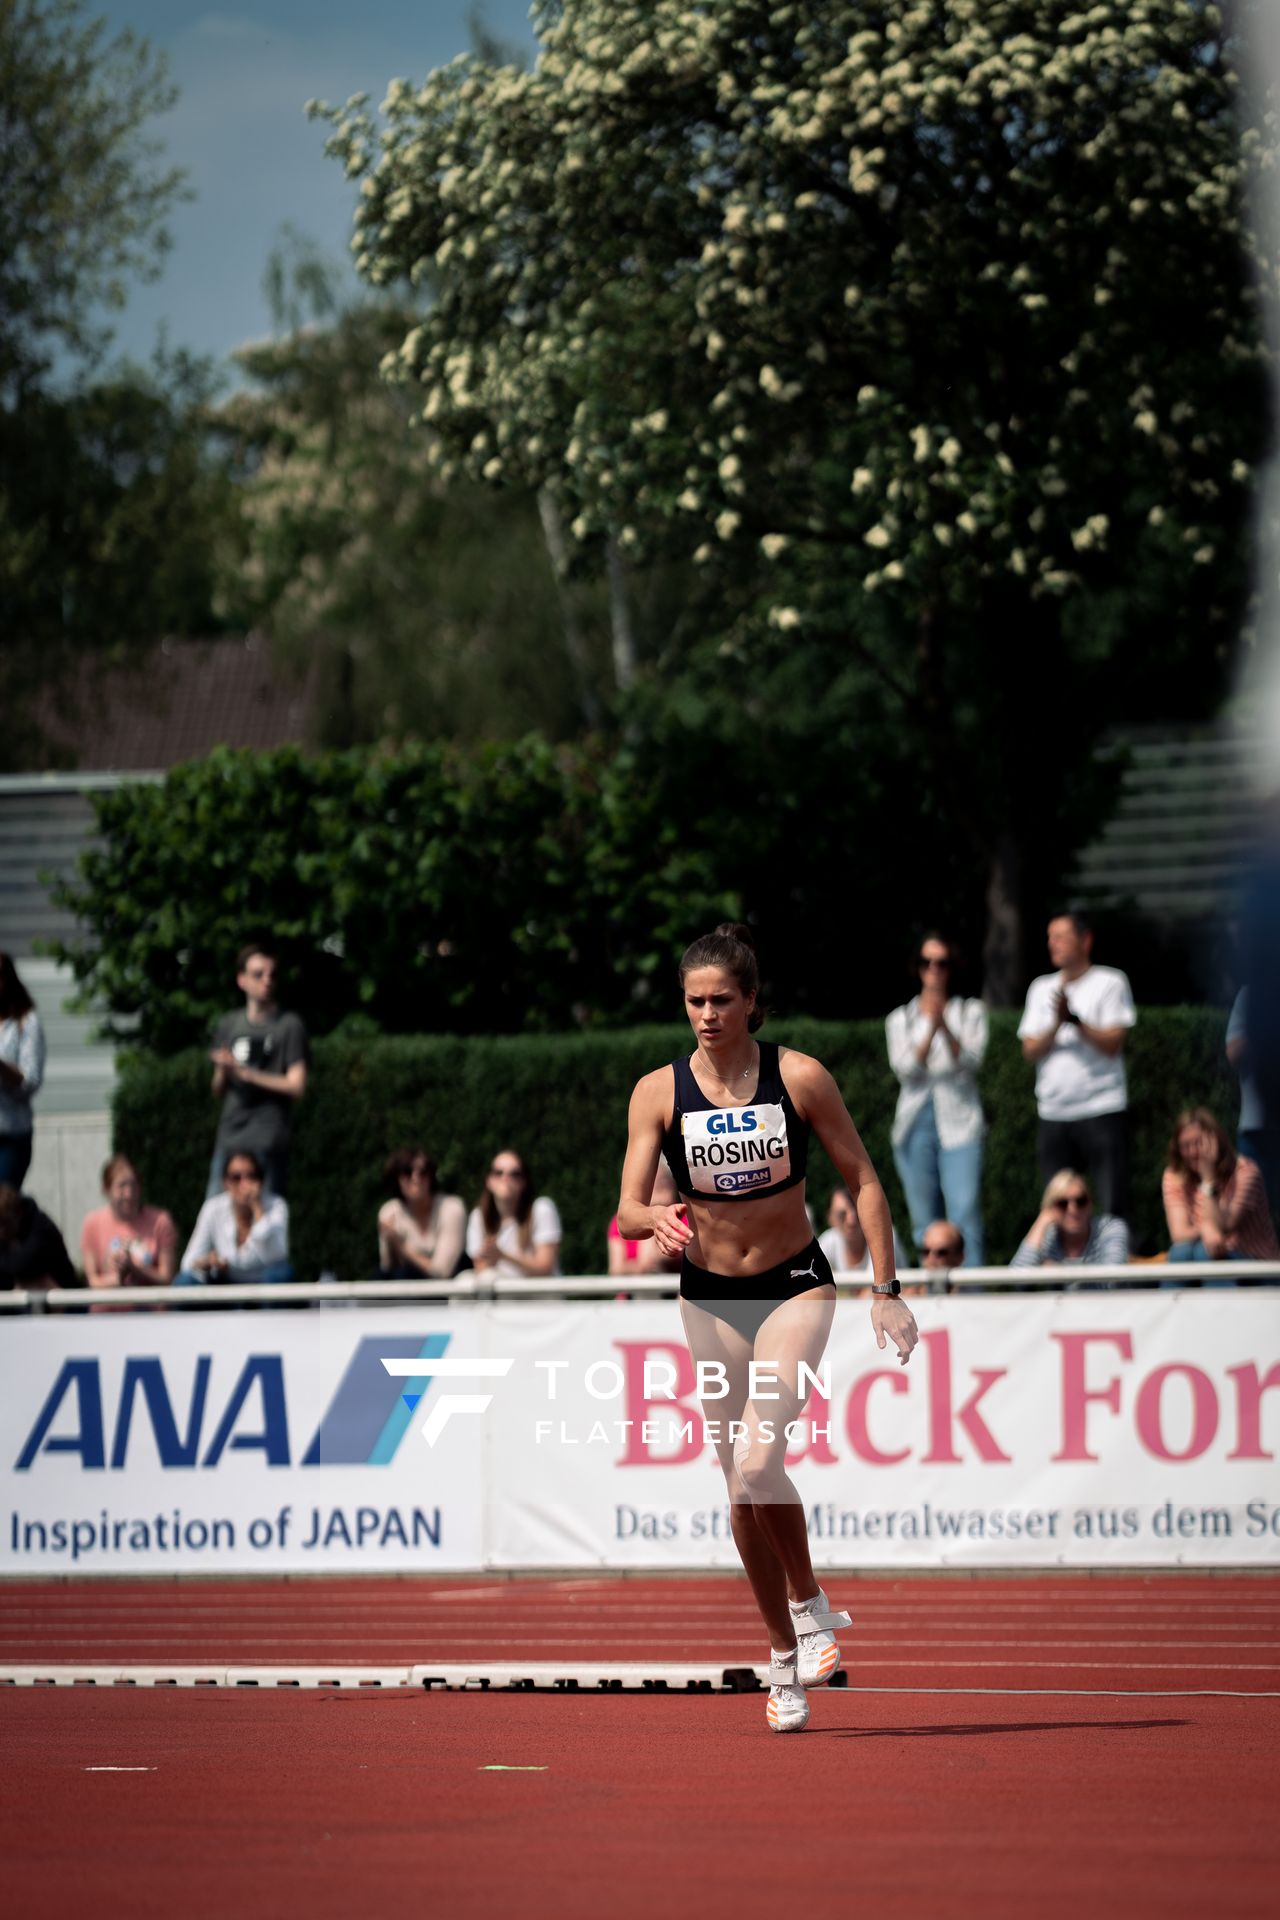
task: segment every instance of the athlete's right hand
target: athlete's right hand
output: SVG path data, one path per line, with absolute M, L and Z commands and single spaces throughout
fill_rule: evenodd
M 660 1251 L 667 1256 L 681 1255 L 694 1236 L 685 1217 L 687 1210 L 685 1202 L 678 1202 L 671 1205 L 652 1209 L 653 1237 Z

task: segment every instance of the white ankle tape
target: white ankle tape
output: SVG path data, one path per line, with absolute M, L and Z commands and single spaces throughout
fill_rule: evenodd
M 811 1609 L 792 1610 L 792 1623 L 798 1635 L 821 1631 L 831 1631 L 850 1627 L 852 1623 L 851 1617 L 847 1612 L 833 1610 L 826 1606 Z

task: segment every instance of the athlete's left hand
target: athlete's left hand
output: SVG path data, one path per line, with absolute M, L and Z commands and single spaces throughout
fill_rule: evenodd
M 871 1317 L 878 1347 L 883 1350 L 887 1343 L 886 1336 L 892 1340 L 898 1351 L 901 1365 L 907 1364 L 919 1338 L 916 1322 L 910 1309 L 901 1298 L 882 1294 L 872 1294 Z

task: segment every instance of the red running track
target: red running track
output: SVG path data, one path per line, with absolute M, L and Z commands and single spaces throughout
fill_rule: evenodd
M 720 1576 L 701 1578 L 350 1579 L 346 1580 L 13 1582 L 0 1586 L 0 1665 L 56 1660 L 65 1663 L 322 1665 L 327 1662 L 381 1666 L 515 1659 L 698 1661 L 740 1666 L 767 1660 L 766 1638 L 744 1580 Z M 1280 1577 L 1134 1576 L 1098 1579 L 1051 1575 L 1035 1578 L 830 1579 L 832 1602 L 853 1612 L 855 1628 L 841 1636 L 845 1670 L 852 1686 L 1015 1687 L 1280 1691 Z
M 899 1916 L 1124 1916 L 1270 1915 L 1275 1905 L 1280 1734 L 1280 1584 L 1271 1578 L 1137 1577 L 1091 1580 L 830 1580 L 827 1591 L 857 1622 L 842 1638 L 851 1691 L 814 1694 L 810 1730 L 793 1740 L 767 1733 L 761 1694 L 676 1695 L 8 1689 L 1 1693 L 6 1904 L 38 1920 L 90 1904 L 96 1920 L 128 1915 L 342 1916 L 429 1911 L 482 1920 L 511 1907 L 538 1917 L 799 1914 Z M 662 1657 L 746 1664 L 763 1658 L 763 1641 L 744 1585 L 726 1580 L 465 1581 L 13 1584 L 0 1589 L 0 1661 L 402 1664 L 477 1658 Z

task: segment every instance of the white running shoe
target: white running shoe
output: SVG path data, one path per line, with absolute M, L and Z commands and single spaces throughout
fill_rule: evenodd
M 792 1621 L 797 1635 L 798 1681 L 805 1689 L 827 1684 L 841 1665 L 841 1654 L 832 1629 L 852 1625 L 848 1613 L 832 1610 L 824 1592 L 820 1587 L 812 1598 L 804 1602 L 789 1602 Z
M 795 1649 L 783 1655 L 772 1649 L 769 1671 L 770 1687 L 766 1710 L 767 1721 L 771 1730 L 782 1733 L 804 1730 L 810 1718 L 810 1709 L 806 1694 L 797 1680 L 797 1666 Z

